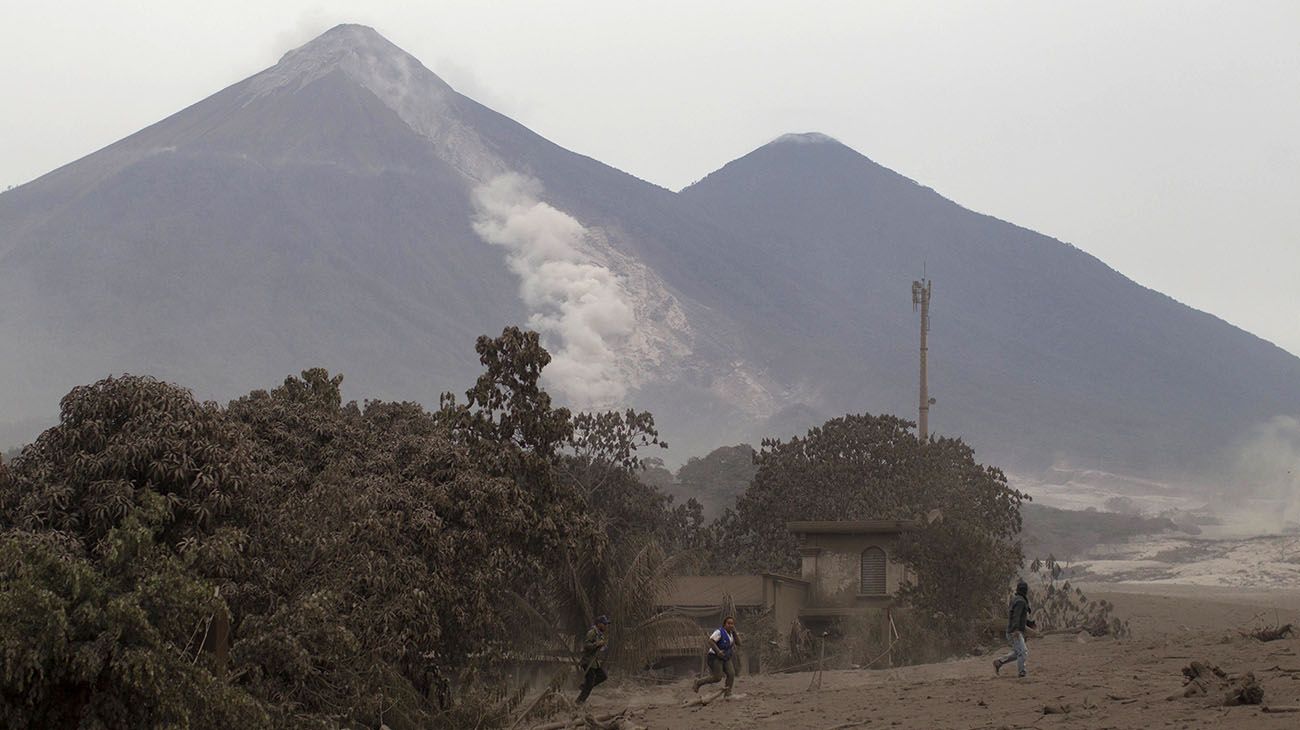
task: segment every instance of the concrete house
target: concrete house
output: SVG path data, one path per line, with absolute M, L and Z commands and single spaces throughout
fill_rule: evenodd
M 811 521 L 786 523 L 799 542 L 800 578 L 808 583 L 806 599 L 798 612 L 798 618 L 823 618 L 850 615 L 866 608 L 885 608 L 893 605 L 898 591 L 911 576 L 907 567 L 896 558 L 899 540 L 904 531 L 915 528 L 920 523 L 898 520 L 869 520 L 865 521 Z
M 703 634 L 714 629 L 726 611 L 736 614 L 742 635 L 759 622 L 773 633 L 778 644 L 784 644 L 797 629 L 819 630 L 838 618 L 864 614 L 869 610 L 893 608 L 899 588 L 913 577 L 907 567 L 896 558 L 900 536 L 921 523 L 907 520 L 865 520 L 861 521 L 803 521 L 786 523 L 789 530 L 797 537 L 800 565 L 798 575 L 781 574 L 688 576 L 679 578 L 661 601 L 662 608 L 696 620 L 701 630 L 700 636 L 682 636 L 664 646 L 661 657 L 666 661 L 700 656 L 704 646 Z M 757 652 L 742 643 L 742 666 L 751 671 L 757 670 Z

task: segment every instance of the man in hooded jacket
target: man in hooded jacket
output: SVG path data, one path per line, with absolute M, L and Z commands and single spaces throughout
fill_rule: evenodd
M 1036 622 L 1030 618 L 1032 610 L 1027 599 L 1028 585 L 1022 578 L 1017 584 L 1015 594 L 1012 598 L 1009 609 L 1009 619 L 1007 635 L 1012 650 L 1006 655 L 994 660 L 995 673 L 999 673 L 1002 666 L 1014 660 L 1017 664 L 1019 677 L 1026 677 L 1027 647 L 1025 641 L 1025 629 L 1036 627 Z
M 594 687 L 607 679 L 607 675 L 602 666 L 602 658 L 607 648 L 607 633 L 610 622 L 608 616 L 602 615 L 596 618 L 595 623 L 588 631 L 584 640 L 583 650 L 579 668 L 583 675 L 583 680 L 579 696 L 576 701 L 579 705 L 584 704 Z

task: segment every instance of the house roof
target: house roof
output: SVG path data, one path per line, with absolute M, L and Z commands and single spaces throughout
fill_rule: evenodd
M 729 594 L 734 605 L 738 607 L 750 607 L 763 605 L 763 575 L 707 575 L 705 576 L 681 576 L 675 579 L 674 584 L 660 600 L 660 605 L 676 607 L 722 607 L 725 595 Z
M 793 521 L 787 523 L 787 529 L 796 534 L 865 534 L 898 533 L 919 527 L 921 522 L 914 520 L 845 520 L 841 521 Z

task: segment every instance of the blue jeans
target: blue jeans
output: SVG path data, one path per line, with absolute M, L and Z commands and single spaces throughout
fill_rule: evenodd
M 1026 665 L 1028 652 L 1022 631 L 1007 632 L 1007 637 L 1011 647 L 1011 651 L 1007 654 L 999 659 L 1000 664 L 1007 664 L 1014 660 L 1017 664 L 1018 672 L 1021 676 L 1026 673 Z

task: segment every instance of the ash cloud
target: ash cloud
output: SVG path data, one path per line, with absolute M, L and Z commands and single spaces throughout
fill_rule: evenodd
M 1263 502 L 1253 509 L 1253 521 L 1257 529 L 1267 532 L 1290 531 L 1300 526 L 1300 419 L 1288 416 L 1279 416 L 1252 428 L 1239 449 L 1236 462 L 1236 476 L 1241 491 Z
M 619 277 L 607 268 L 592 262 L 582 249 L 587 230 L 571 216 L 540 200 L 541 186 L 537 181 L 512 172 L 496 177 L 473 191 L 477 211 L 473 228 L 485 242 L 506 248 L 508 266 L 520 279 L 520 297 L 531 312 L 528 325 L 543 335 L 553 358 L 544 375 L 549 384 L 570 405 L 577 408 L 604 408 L 618 403 L 629 389 L 617 363 L 616 348 L 632 331 L 636 320 Z

